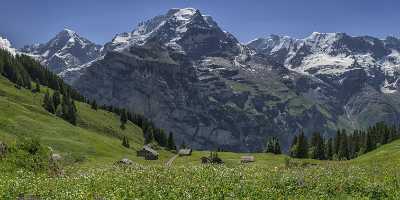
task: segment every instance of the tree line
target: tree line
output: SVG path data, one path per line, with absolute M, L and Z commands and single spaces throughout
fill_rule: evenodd
M 0 49 L 0 74 L 2 75 L 15 84 L 18 89 L 22 87 L 30 90 L 33 92 L 40 92 L 40 85 L 46 86 L 54 91 L 52 95 L 46 90 L 43 100 L 43 107 L 49 112 L 55 114 L 74 125 L 77 123 L 77 108 L 74 101 L 90 104 L 92 109 L 97 110 L 98 108 L 120 115 L 121 127 L 123 130 L 128 120 L 140 127 L 143 131 L 143 135 L 145 140 L 145 144 L 156 142 L 161 146 L 170 149 L 176 149 L 172 131 L 167 135 L 164 130 L 155 126 L 154 123 L 149 120 L 142 115 L 127 111 L 126 109 L 106 105 L 98 106 L 96 101 L 91 101 L 83 96 L 77 91 L 67 84 L 60 78 L 38 62 L 30 57 L 22 54 L 14 56 L 7 51 Z M 32 87 L 32 82 L 34 82 L 36 86 Z M 124 141 L 125 146 L 129 141 Z
M 12 82 L 18 87 L 23 87 L 27 89 L 32 89 L 32 81 L 37 83 L 48 87 L 56 91 L 58 91 L 63 95 L 69 95 L 72 99 L 83 102 L 85 98 L 77 92 L 77 91 L 67 84 L 60 78 L 55 74 L 50 71 L 45 67 L 44 67 L 37 61 L 28 56 L 23 54 L 14 56 L 9 53 L 8 51 L 0 49 L 0 74 L 7 78 Z
M 127 109 L 114 106 L 110 105 L 103 105 L 99 106 L 95 100 L 87 100 L 87 103 L 91 105 L 91 108 L 95 110 L 100 109 L 108 111 L 116 114 L 120 116 L 120 121 L 121 125 L 120 126 L 123 130 L 125 127 L 127 122 L 129 121 L 141 128 L 143 133 L 144 140 L 144 144 L 149 144 L 155 142 L 162 147 L 165 147 L 170 150 L 175 150 L 176 146 L 174 140 L 174 135 L 172 132 L 166 133 L 164 129 L 156 127 L 154 123 L 145 117 L 141 114 L 135 113 L 127 110 Z M 129 146 L 128 141 L 123 140 L 123 146 Z
M 392 141 L 400 138 L 400 130 L 395 126 L 387 126 L 384 122 L 380 122 L 364 130 L 362 129 L 356 129 L 351 133 L 347 133 L 345 129 L 338 130 L 334 137 L 330 137 L 326 139 L 317 131 L 312 134 L 309 140 L 303 132 L 302 132 L 294 137 L 289 152 L 291 157 L 300 158 L 309 158 L 321 160 L 349 160 L 371 151 L 382 145 L 392 142 Z

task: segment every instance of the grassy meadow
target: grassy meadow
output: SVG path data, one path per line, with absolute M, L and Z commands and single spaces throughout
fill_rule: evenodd
M 176 158 L 170 167 L 164 164 L 175 154 L 159 148 L 160 159 L 156 161 L 147 161 L 140 157 L 136 157 L 136 152 L 143 144 L 142 129 L 129 122 L 124 130 L 120 128 L 119 117 L 115 114 L 100 110 L 94 111 L 88 104 L 77 103 L 78 111 L 78 125 L 74 126 L 63 120 L 45 111 L 41 106 L 43 93 L 46 89 L 42 87 L 42 93 L 33 93 L 25 89 L 17 89 L 5 79 L 0 76 L 0 141 L 13 145 L 19 137 L 38 136 L 43 144 L 48 146 L 63 157 L 62 175 L 52 175 L 46 171 L 34 172 L 24 169 L 15 169 L 2 159 L 0 163 L 0 199 L 15 199 L 19 198 L 34 199 L 400 199 L 400 141 L 393 142 L 350 161 L 320 161 L 308 159 L 292 159 L 287 156 L 262 153 L 244 154 L 225 152 L 217 153 L 225 163 L 221 165 L 201 164 L 200 157 L 209 155 L 208 151 L 194 151 L 191 156 Z M 254 163 L 240 164 L 240 157 L 244 155 L 252 155 L 256 158 Z M 130 158 L 135 164 L 127 166 L 115 165 L 115 162 L 122 158 Z M 120 144 L 122 136 L 128 136 L 131 147 L 127 149 Z

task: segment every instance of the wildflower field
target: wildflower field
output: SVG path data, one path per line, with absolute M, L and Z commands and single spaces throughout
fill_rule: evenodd
M 378 167 L 357 167 L 345 164 L 331 164 L 323 166 L 303 166 L 290 168 L 278 167 L 273 168 L 247 165 L 238 165 L 234 167 L 229 167 L 222 165 L 186 166 L 180 166 L 168 168 L 161 166 L 140 166 L 124 167 L 116 166 L 100 169 L 80 170 L 61 177 L 50 177 L 46 174 L 35 174 L 25 171 L 19 171 L 15 173 L 1 173 L 0 186 L 1 199 L 15 199 L 22 196 L 43 199 L 400 199 L 400 174 L 398 170 Z

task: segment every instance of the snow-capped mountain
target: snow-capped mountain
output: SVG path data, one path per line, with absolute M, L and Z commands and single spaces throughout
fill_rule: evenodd
M 38 44 L 27 46 L 21 49 L 21 51 L 34 57 L 41 61 L 41 63 L 49 67 L 54 72 L 58 73 L 68 68 L 76 67 L 93 60 L 97 58 L 101 55 L 101 46 L 95 44 L 87 39 L 80 36 L 75 32 L 69 29 L 65 29 L 60 32 L 52 39 L 48 42 L 44 44 Z
M 238 51 L 238 41 L 231 35 L 221 30 L 213 19 L 209 16 L 201 14 L 199 10 L 191 8 L 187 8 L 183 9 L 170 9 L 167 14 L 155 17 L 153 19 L 140 23 L 136 29 L 128 33 L 122 33 L 115 36 L 113 40 L 105 45 L 105 50 L 125 51 L 129 51 L 129 47 L 135 46 L 141 46 L 149 42 L 157 42 L 167 47 L 186 54 L 189 56 L 195 56 L 207 54 L 220 53 L 227 50 L 226 54 L 232 51 Z
M 253 48 L 258 52 L 272 57 L 278 62 L 283 65 L 288 69 L 304 74 L 324 79 L 328 77 L 335 78 L 356 70 L 361 70 L 366 73 L 367 77 L 372 78 L 380 74 L 385 78 L 380 83 L 382 92 L 389 93 L 397 92 L 397 81 L 399 77 L 400 67 L 399 63 L 400 57 L 399 50 L 400 44 L 400 40 L 394 37 L 389 37 L 384 40 L 368 36 L 353 37 L 343 33 L 321 33 L 313 32 L 310 36 L 303 39 L 296 39 L 285 36 L 273 36 L 266 38 L 261 38 L 254 40 L 247 44 L 249 47 Z
M 83 94 L 103 104 L 111 104 L 127 108 L 145 115 L 159 126 L 174 132 L 178 142 L 184 142 L 198 149 L 207 149 L 220 148 L 236 151 L 257 151 L 262 149 L 264 139 L 269 136 L 278 136 L 284 147 L 288 147 L 292 135 L 303 129 L 307 133 L 318 131 L 328 134 L 334 133 L 336 128 L 347 128 L 364 127 L 379 121 L 397 124 L 400 119 L 400 95 L 398 91 L 400 40 L 391 36 L 383 40 L 367 36 L 355 37 L 342 33 L 314 33 L 303 39 L 273 35 L 267 38 L 256 39 L 245 45 L 240 43 L 234 36 L 222 30 L 212 18 L 193 8 L 170 9 L 167 13 L 139 24 L 135 30 L 117 35 L 104 46 L 101 56 L 85 64 L 65 70 L 59 74 Z
M 14 49 L 11 45 L 10 41 L 8 39 L 0 37 L 0 49 L 1 49 L 9 51 L 12 55 L 16 55 L 16 49 Z

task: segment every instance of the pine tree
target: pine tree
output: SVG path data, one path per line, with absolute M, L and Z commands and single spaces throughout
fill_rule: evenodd
M 127 114 L 125 109 L 123 109 L 120 114 L 120 118 L 121 126 L 122 129 L 125 129 L 125 125 L 127 122 Z
M 57 109 L 61 102 L 60 92 L 59 91 L 55 91 L 53 94 L 52 98 L 53 100 L 54 107 L 57 111 Z
M 46 91 L 43 102 L 43 107 L 49 112 L 54 114 L 55 112 L 54 105 L 52 99 L 51 99 L 48 91 Z
M 274 146 L 274 154 L 281 154 L 281 150 L 280 143 L 278 138 L 275 138 L 274 143 L 275 141 Z
M 334 152 L 333 151 L 333 142 L 332 138 L 329 138 L 326 144 L 326 157 L 327 159 L 332 160 Z
M 163 129 L 160 136 L 161 140 L 160 138 L 160 143 L 159 144 L 164 147 L 167 146 L 167 136 L 164 131 Z
M 311 158 L 315 159 L 324 160 L 325 158 L 325 147 L 324 140 L 320 134 L 321 133 L 315 132 L 314 132 L 311 139 Z
M 264 151 L 267 153 L 280 154 L 281 154 L 281 150 L 280 146 L 279 139 L 275 137 L 271 137 L 273 138 L 269 138 L 266 143 L 266 147 Z
M 145 129 L 144 134 L 145 144 L 149 144 L 149 143 L 153 142 L 154 138 L 154 131 L 152 127 L 147 127 L 149 128 Z
M 123 136 L 122 143 L 123 146 L 127 148 L 130 148 L 129 140 L 128 140 L 127 136 Z
M 68 93 L 67 95 L 63 95 L 61 106 L 62 112 L 62 118 L 74 125 L 76 125 L 77 121 L 77 110 L 74 102 L 69 95 Z
M 167 148 L 170 150 L 175 150 L 176 148 L 174 140 L 173 133 L 171 132 L 170 131 L 169 136 L 167 142 Z
M 40 84 L 38 79 L 36 79 L 35 82 L 35 88 L 34 92 L 35 92 L 39 93 L 40 91 Z
M 77 110 L 73 99 L 71 102 L 71 104 L 69 108 L 68 118 L 70 123 L 74 125 L 76 125 L 77 121 L 77 117 L 76 114 Z
M 91 108 L 94 110 L 97 110 L 98 108 L 96 100 L 93 100 L 91 104 Z
M 341 137 L 341 138 L 340 142 L 338 155 L 339 159 L 349 159 L 349 152 L 348 141 L 348 137 L 344 129 L 341 134 L 340 133 Z
M 298 147 L 297 149 L 298 138 L 296 134 L 293 138 L 292 143 L 290 147 L 290 156 L 295 157 L 297 156 L 297 151 Z
M 333 142 L 334 142 L 334 147 L 333 145 L 334 149 L 333 147 L 333 153 L 337 155 L 339 151 L 339 147 L 341 142 L 341 134 L 340 130 L 337 130 L 336 135 Z
M 308 143 L 307 138 L 304 134 L 304 132 L 301 132 L 299 136 L 298 137 L 297 148 L 298 148 L 297 152 L 297 156 L 295 157 L 300 158 L 307 158 L 308 156 Z

